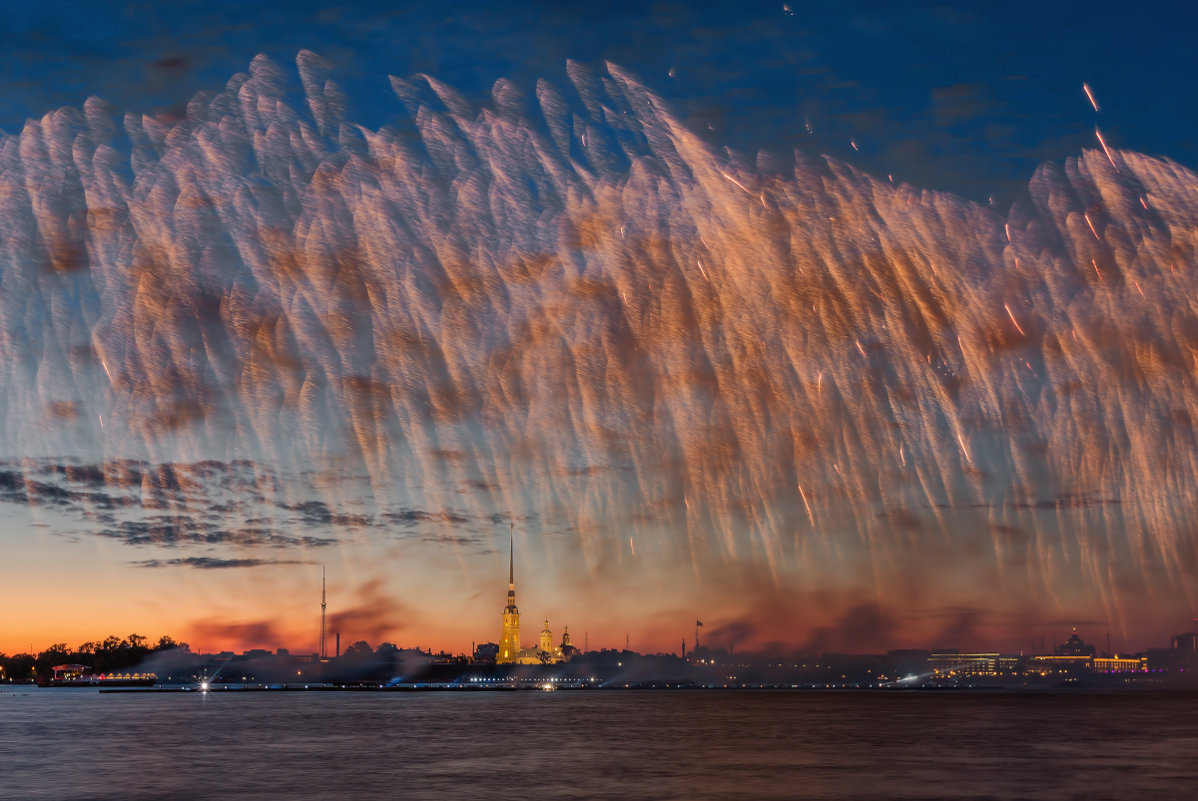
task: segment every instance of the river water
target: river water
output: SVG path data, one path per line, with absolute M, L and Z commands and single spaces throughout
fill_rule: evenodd
M 629 799 L 1113 799 L 1186 798 L 1198 794 L 1198 694 L 1043 694 L 594 691 L 130 694 L 11 687 L 0 691 L 0 799 L 140 800 L 145 799 L 438 799 L 446 798 Z

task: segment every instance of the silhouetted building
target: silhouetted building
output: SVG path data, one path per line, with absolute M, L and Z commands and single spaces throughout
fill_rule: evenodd
M 1174 670 L 1183 668 L 1198 669 L 1198 632 L 1188 632 L 1171 637 L 1171 648 L 1154 648 L 1148 650 L 1148 666 L 1154 670 Z
M 565 627 L 559 649 L 563 657 L 567 661 L 579 653 L 578 649 L 572 645 L 570 636 L 567 625 Z
M 900 675 L 918 675 L 926 672 L 931 652 L 927 650 L 913 649 L 898 649 L 887 652 L 883 665 L 884 670 L 891 674 Z
M 1093 658 L 1096 654 L 1096 650 L 1094 645 L 1085 643 L 1078 634 L 1075 626 L 1069 640 L 1056 648 L 1053 655 L 1057 656 L 1076 657 L 1087 656 Z

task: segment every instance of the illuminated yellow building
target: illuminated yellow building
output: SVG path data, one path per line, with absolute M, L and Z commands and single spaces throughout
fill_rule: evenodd
M 1097 657 L 1092 660 L 1092 667 L 1094 671 L 1119 673 L 1128 672 L 1142 672 L 1147 671 L 1147 657 L 1121 657 L 1117 655 L 1113 657 Z
M 1076 655 L 1068 654 L 1066 655 L 1035 655 L 1031 657 L 1030 668 L 1042 675 L 1055 674 L 1066 674 L 1090 670 L 1092 658 L 1089 654 Z
M 509 563 L 509 586 L 506 605 L 503 612 L 502 632 L 497 663 L 513 663 L 517 662 L 521 650 L 520 637 L 519 613 L 515 598 L 514 575 L 514 539 L 510 542 Z
M 500 664 L 541 664 L 562 662 L 566 660 L 565 650 L 574 651 L 569 646 L 568 630 L 564 636 L 562 646 L 554 646 L 548 620 L 545 619 L 537 647 L 522 648 L 520 642 L 520 633 L 519 612 L 516 604 L 514 578 L 514 539 L 510 542 L 509 559 L 509 587 L 507 595 L 507 602 L 502 615 L 502 632 L 496 661 Z

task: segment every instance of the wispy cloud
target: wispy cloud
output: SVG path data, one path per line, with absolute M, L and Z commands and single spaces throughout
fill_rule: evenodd
M 172 547 L 194 545 L 232 545 L 242 547 L 269 547 L 278 548 L 295 546 L 318 547 L 332 545 L 335 539 L 307 535 L 301 536 L 270 528 L 226 528 L 216 523 L 184 515 L 162 515 L 143 520 L 127 520 L 93 530 L 83 532 L 118 540 L 130 545 L 152 545 Z
M 157 568 L 184 567 L 208 570 L 216 569 L 247 568 L 265 566 L 311 564 L 311 560 L 278 560 L 254 558 L 233 558 L 229 559 L 212 557 L 180 557 L 182 558 L 142 560 L 130 563 L 136 566 L 146 568 Z
M 96 465 L 50 460 L 0 461 L 0 503 L 47 508 L 78 522 L 58 530 L 81 536 L 100 536 L 130 545 L 187 548 L 225 545 L 249 548 L 322 547 L 337 542 L 340 532 L 371 529 L 435 543 L 485 547 L 485 535 L 508 517 L 494 513 L 479 513 L 445 509 L 434 511 L 398 505 L 379 510 L 359 496 L 369 497 L 369 483 L 363 476 L 327 476 L 313 472 L 283 476 L 277 470 L 243 460 L 153 464 L 145 461 L 117 460 Z M 138 561 L 141 566 L 218 566 L 178 559 Z M 284 494 L 313 495 L 330 482 L 338 488 L 335 496 L 290 501 Z

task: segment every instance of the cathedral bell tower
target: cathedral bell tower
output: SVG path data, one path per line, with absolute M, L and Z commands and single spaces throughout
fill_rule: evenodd
M 507 602 L 503 612 L 502 632 L 497 662 L 501 664 L 516 662 L 521 649 L 519 631 L 519 612 L 516 605 L 514 581 L 514 522 L 510 533 L 509 554 L 509 587 L 507 595 Z

